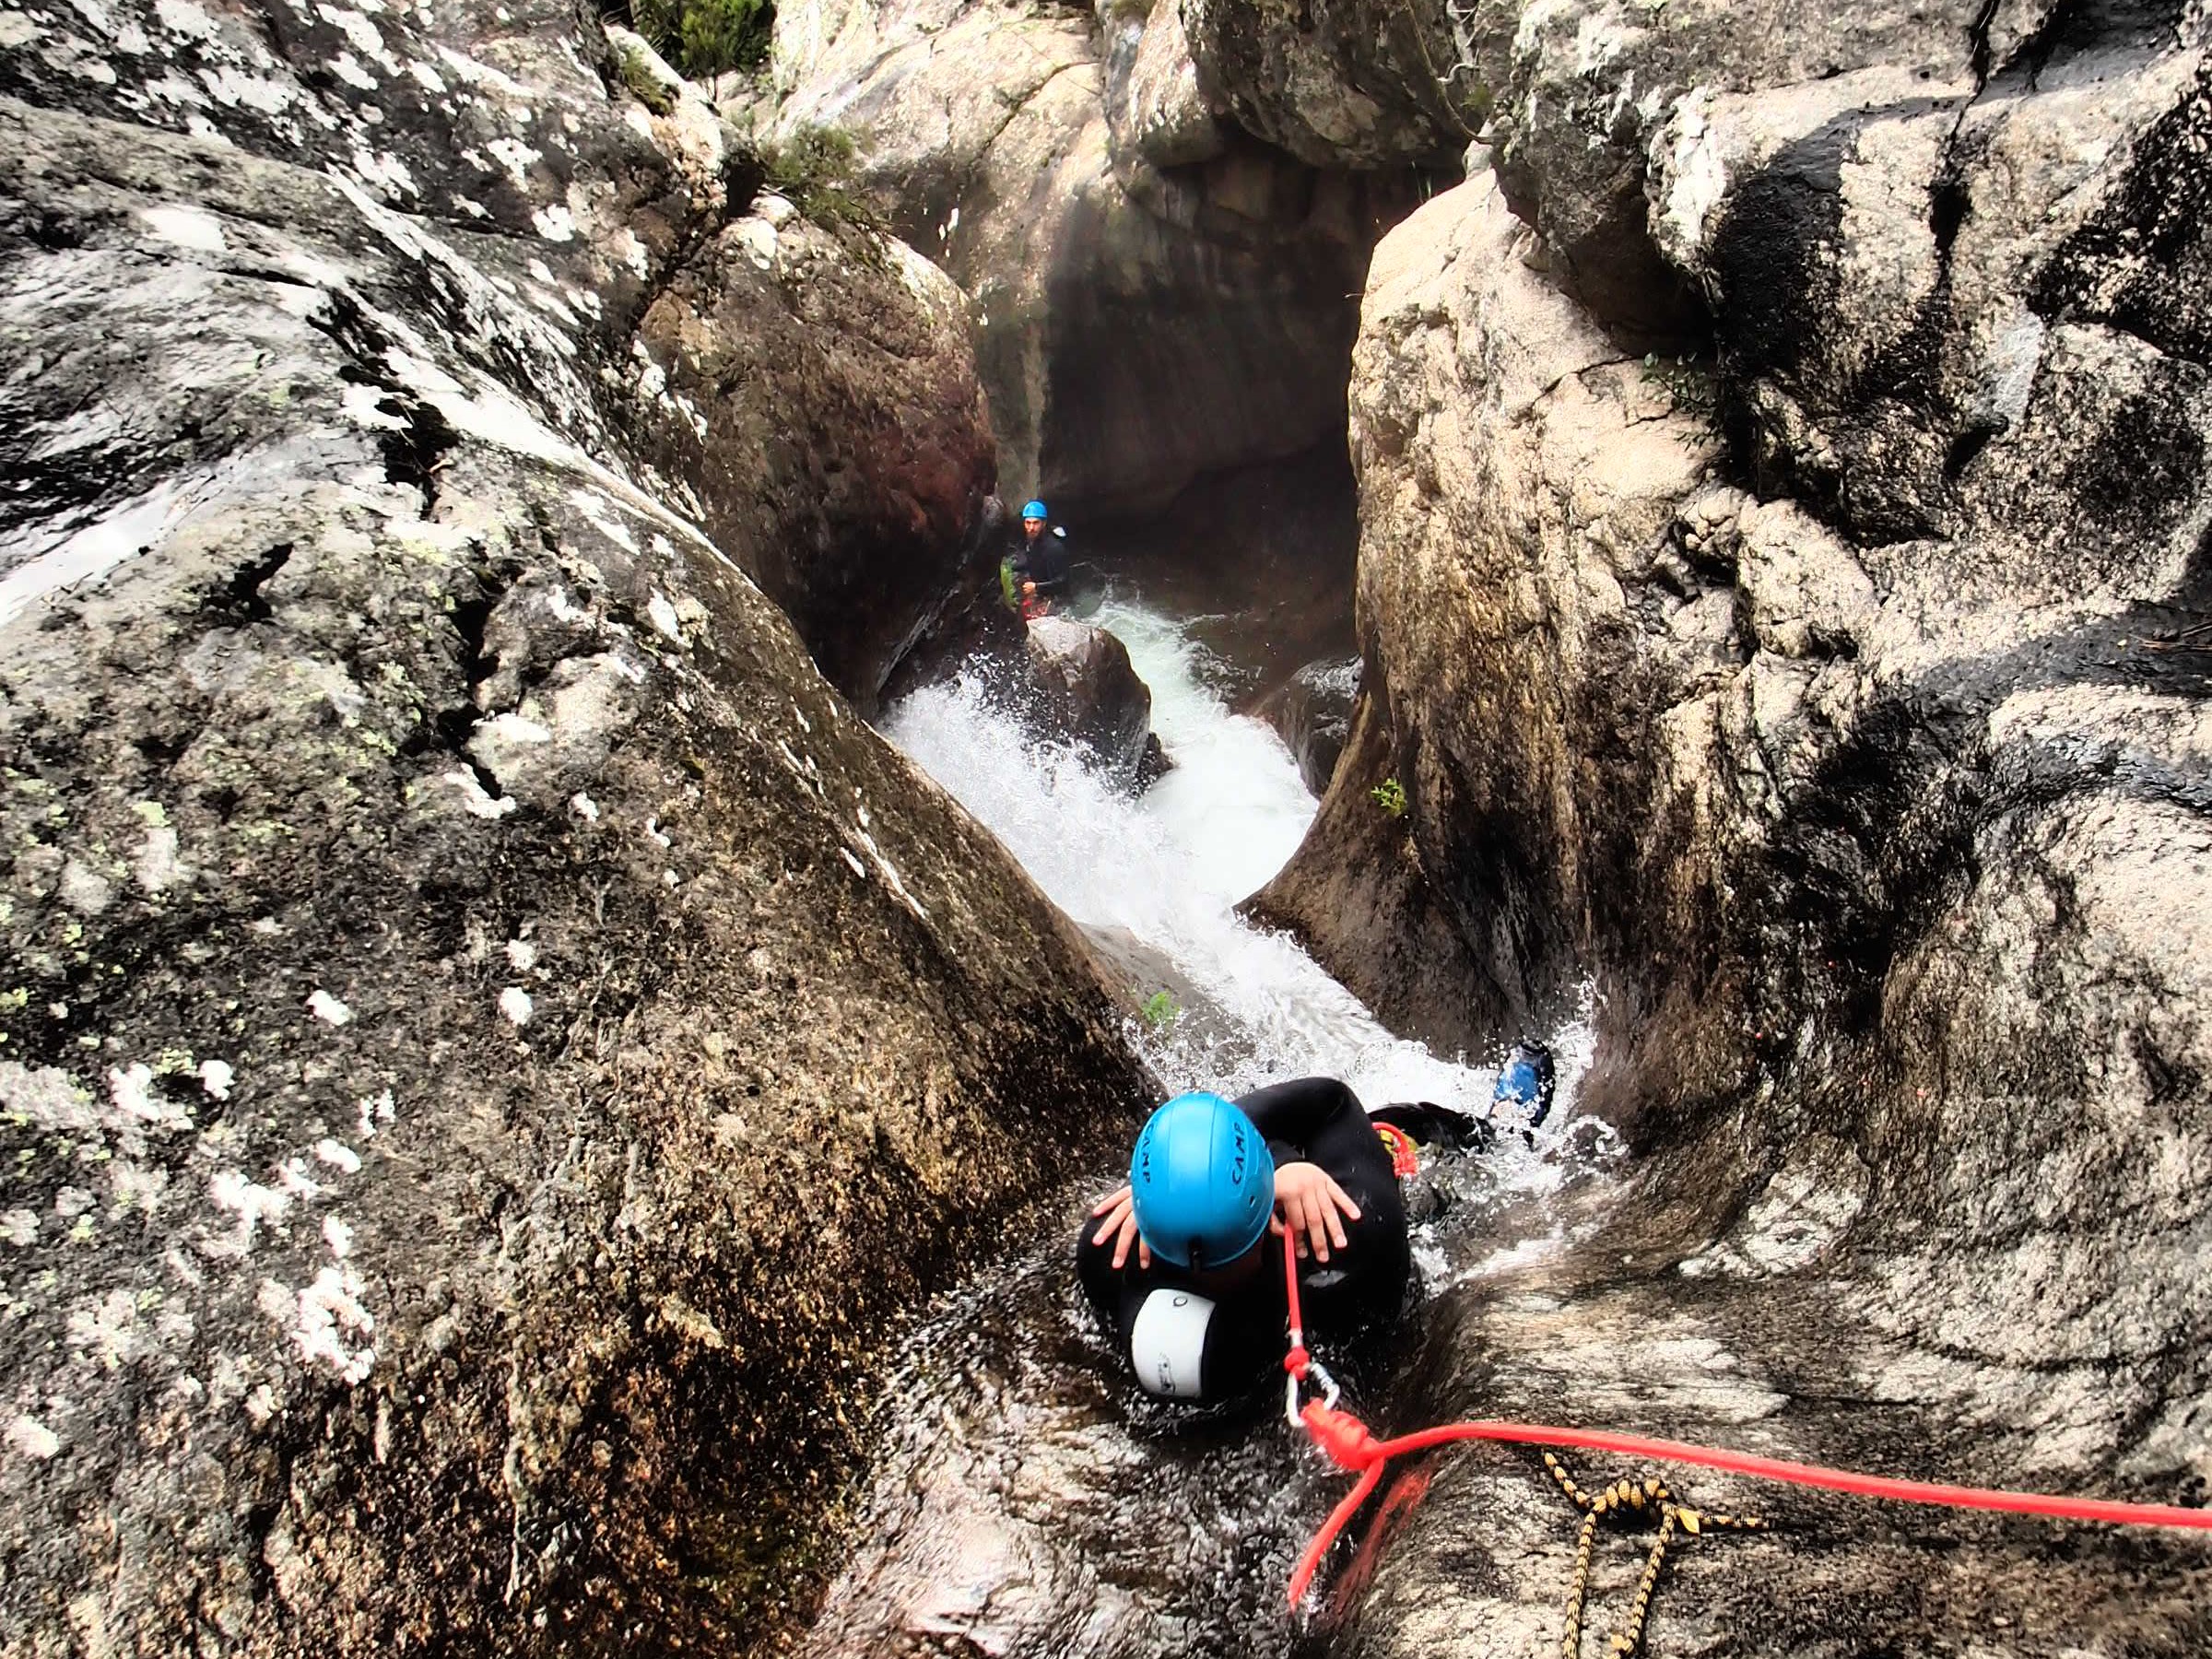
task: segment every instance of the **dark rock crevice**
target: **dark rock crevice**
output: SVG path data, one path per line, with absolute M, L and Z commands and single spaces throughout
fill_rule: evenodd
M 1102 39 L 1062 17 L 985 4 L 951 21 L 894 6 L 868 30 L 827 44 L 796 22 L 785 44 L 793 65 L 775 115 L 779 132 L 793 133 L 830 112 L 861 138 L 866 181 L 913 244 L 936 253 L 971 293 L 1006 496 L 1073 502 L 1117 518 L 1156 513 L 1196 477 L 1282 458 L 1342 431 L 1345 371 L 1369 247 L 1420 198 L 1431 146 L 1374 166 L 1316 165 L 1205 94 L 1174 7 L 1107 21 Z
M 292 542 L 279 542 L 261 557 L 240 566 L 228 580 L 208 593 L 203 609 L 231 623 L 245 624 L 269 620 L 275 609 L 262 591 L 286 566 L 295 550 Z
M 2209 245 L 2205 228 L 2212 219 L 2212 187 L 2200 162 L 2212 127 L 2212 67 L 2206 67 L 2180 102 L 2135 140 L 2129 165 L 2118 184 L 2037 273 L 2029 298 L 2039 314 L 2053 322 L 2077 319 L 2106 324 L 2198 366 L 2212 365 L 2212 306 L 2205 300 Z

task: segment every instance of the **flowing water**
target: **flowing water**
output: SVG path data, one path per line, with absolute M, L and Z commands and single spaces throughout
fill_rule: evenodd
M 1119 1171 L 1101 1168 L 1093 1192 L 1069 1194 L 1053 1233 L 937 1300 L 902 1350 L 878 1418 L 871 1488 L 861 1497 L 857 1548 L 811 1637 L 811 1653 L 1050 1655 L 1054 1659 L 1291 1653 L 1315 1638 L 1280 1606 L 1291 1563 L 1339 1488 L 1264 1401 L 1198 1418 L 1157 1407 L 1131 1384 L 1093 1328 L 1067 1270 L 1075 1228 Z M 1495 1073 L 1393 1038 L 1292 942 L 1244 924 L 1233 908 L 1288 858 L 1316 809 L 1288 751 L 1269 727 L 1230 712 L 1225 671 L 1177 620 L 1121 598 L 1093 618 L 1123 638 L 1154 696 L 1153 724 L 1178 769 L 1139 800 L 1114 788 L 1067 747 L 1039 740 L 1006 712 L 981 671 L 922 691 L 889 713 L 885 734 L 994 830 L 1062 910 L 1169 987 L 1176 1012 L 1131 1029 L 1165 1086 L 1236 1091 L 1314 1072 L 1344 1077 L 1369 1103 L 1422 1099 L 1485 1114 Z M 1490 1153 L 1446 1159 L 1424 1174 L 1415 1254 L 1430 1289 L 1478 1277 L 1559 1242 L 1552 1199 L 1562 1186 L 1603 1180 L 1603 1127 L 1575 1120 L 1571 1100 L 1589 1046 L 1581 1027 L 1554 1035 L 1561 1084 L 1552 1122 L 1534 1136 L 1509 1128 Z M 1354 1400 L 1371 1405 L 1386 1388 L 1394 1355 L 1382 1352 L 1347 1368 Z

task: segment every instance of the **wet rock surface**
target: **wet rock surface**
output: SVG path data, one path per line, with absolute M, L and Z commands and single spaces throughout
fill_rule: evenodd
M 1100 1659 L 1165 1653 L 1305 1654 L 1340 1650 L 1346 1594 L 1317 1597 L 1316 1618 L 1291 1618 L 1282 1594 L 1300 1549 L 1342 1486 L 1284 1425 L 1279 1384 L 1204 1414 L 1163 1406 L 1135 1389 L 1074 1288 L 1065 1243 L 1088 1208 L 1088 1192 L 1042 1221 L 1051 1243 L 989 1269 L 930 1311 L 881 1401 L 872 1429 L 875 1475 L 861 1499 L 857 1545 L 803 1651 L 810 1654 L 1003 1653 Z M 1424 1263 L 1450 1263 L 1434 1278 L 1485 1283 L 1496 1267 L 1471 1241 L 1545 1234 L 1552 1224 L 1542 1194 L 1563 1193 L 1571 1216 L 1604 1191 L 1604 1161 L 1578 1143 L 1430 1164 L 1419 1207 L 1438 1217 L 1415 1230 Z M 1363 1408 L 1403 1370 L 1411 1350 L 1399 1341 L 1325 1356 Z M 1372 1561 L 1380 1547 L 1363 1523 L 1347 1551 Z
M 1715 1253 L 1684 1258 L 1652 1230 L 1606 1230 L 1565 1262 L 1514 1273 L 1448 1300 L 1392 1406 L 1397 1420 L 1422 1423 L 1469 1414 L 1536 1421 L 1583 1421 L 1797 1458 L 1963 1482 L 2016 1483 L 2023 1477 L 2022 1441 L 1995 1419 L 1972 1418 L 1938 1428 L 1949 1403 L 1925 1350 L 1869 1329 L 1852 1248 L 1836 1244 L 1867 1176 L 1841 1143 L 1807 1140 Z M 1663 1475 L 1677 1500 L 1707 1512 L 1759 1517 L 1767 1530 L 1675 1537 L 1653 1605 L 1644 1646 L 1651 1653 L 1933 1652 L 2188 1653 L 2207 1641 L 2206 1551 L 2191 1534 L 2105 1531 L 1856 1500 L 1595 1454 L 1560 1454 L 1586 1489 L 1622 1476 Z M 1417 1492 L 1331 1646 L 1352 1654 L 1557 1653 L 1580 1521 L 1532 1453 L 1485 1447 L 1449 1454 L 1394 1477 Z M 1601 1529 L 1585 1620 L 1587 1652 L 1626 1623 L 1652 1536 L 1649 1525 Z M 2109 1490 L 2084 1461 L 2041 1465 L 2042 1489 Z M 1826 1181 L 1841 1159 L 1846 1181 L 1834 1197 L 1782 1194 L 1797 1180 Z M 2030 1421 L 2048 1406 L 2024 1379 L 2015 1406 Z
M 1126 646 L 1110 631 L 1070 618 L 1050 615 L 1029 621 L 1025 644 L 1027 662 L 1048 724 L 1092 752 L 1107 773 L 1133 785 L 1147 772 L 1159 766 L 1158 739 L 1150 733 L 1151 692 L 1134 670 Z
M 1284 687 L 1263 700 L 1254 712 L 1275 727 L 1297 759 L 1303 782 L 1317 796 L 1325 793 L 1349 735 L 1351 712 L 1359 683 L 1359 662 L 1357 657 L 1310 663 L 1297 671 Z
M 16 8 L 0 20 L 0 734 L 6 834 L 0 1194 L 0 1627 L 22 1652 L 512 1653 L 747 1646 L 771 1640 L 806 1598 L 821 1508 L 886 1328 L 1018 1200 L 1064 1180 L 1094 1134 L 1118 1139 L 1146 1090 L 1081 941 L 988 837 L 875 738 L 809 657 L 811 644 L 860 698 L 924 613 L 930 570 L 959 571 L 990 453 L 948 286 L 897 246 L 861 246 L 746 191 L 702 103 L 638 104 L 590 7 L 517 4 L 366 13 L 161 5 Z M 882 618 L 839 618 L 853 579 L 886 596 Z M 712 442 L 772 420 L 781 445 Z M 872 576 L 837 562 L 863 547 L 887 558 Z
M 2194 324 L 2203 220 L 2183 229 L 2178 166 L 2206 118 L 2201 28 L 2176 18 L 1984 15 L 1948 72 L 1913 19 L 1859 17 L 1851 36 L 1877 66 L 1822 79 L 1715 51 L 1699 65 L 1731 93 L 1652 94 L 1649 148 L 1546 160 L 1528 124 L 1500 135 L 1497 167 L 1419 211 L 1377 250 L 1354 364 L 1353 448 L 1362 492 L 1359 619 L 1369 670 L 1348 753 L 1305 849 L 1270 892 L 1347 982 L 1409 1024 L 1436 1013 L 1423 985 L 1395 982 L 1392 904 L 1446 919 L 1468 967 L 1469 997 L 1539 1021 L 1594 977 L 1602 1047 L 1582 1104 L 1618 1118 L 1652 1161 L 1603 1232 L 1522 1282 L 1439 1307 L 1416 1388 L 1422 1418 L 1538 1413 L 1936 1477 L 2201 1503 L 2203 1391 L 2212 1325 L 2189 1270 L 2208 1222 L 2197 1174 L 2211 1147 L 2201 947 L 2212 858 L 2201 790 L 2206 402 Z M 1662 1592 L 1653 1651 L 2193 1650 L 2205 1642 L 2201 1547 L 1887 1511 L 1689 1478 L 1696 1498 L 1781 1517 L 1774 1538 L 1706 1541 Z M 1440 1475 L 1341 1640 L 1359 1653 L 1536 1652 L 1553 1643 L 1572 1529 L 1533 1464 L 1501 1477 L 1468 1460 Z M 1571 228 L 1617 211 L 1616 168 L 1648 217 L 1648 247 L 1708 320 L 1714 350 L 1648 356 Z M 1409 861 L 1346 921 L 1347 863 L 1383 834 L 1368 789 L 1382 771 L 1404 787 Z M 1570 6 L 1524 24 L 1520 75 L 1585 14 Z M 1589 100 L 1625 92 L 1630 55 L 1583 70 Z
M 1515 1021 L 1516 1012 L 1500 989 L 1488 960 L 1476 950 L 1424 864 L 1425 853 L 1403 806 L 1394 812 L 1387 804 L 1398 772 L 1397 745 L 1380 697 L 1356 698 L 1345 745 L 1313 824 L 1289 864 L 1245 903 L 1244 912 L 1254 923 L 1296 935 L 1318 963 L 1398 1031 L 1444 1053 L 1487 1052 Z
M 1269 1430 L 1264 1404 L 1205 1423 L 1180 1423 L 1146 1409 L 1117 1380 L 1114 1357 L 1094 1335 L 1060 1248 L 988 1274 L 932 1322 L 932 1336 L 906 1355 L 883 1409 L 855 1550 L 800 1652 L 814 1657 L 900 1652 L 1106 1654 L 1265 1651 L 1278 1584 L 1297 1549 L 1295 1488 L 1303 1487 L 1293 1447 Z M 1081 1211 L 1070 1205 L 1053 1230 L 1072 1239 Z

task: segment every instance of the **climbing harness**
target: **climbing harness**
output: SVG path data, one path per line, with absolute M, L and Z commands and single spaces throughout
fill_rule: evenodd
M 1764 1523 L 1756 1518 L 1705 1512 L 1677 1503 L 1668 1488 L 1654 1476 L 1638 1482 L 1621 1478 L 1594 1497 L 1582 1490 L 1558 1458 L 1547 1451 L 1543 1463 L 1568 1499 L 1584 1513 L 1571 1574 L 1561 1659 L 1579 1659 L 1583 1619 L 1596 1535 L 1601 1520 L 1656 1518 L 1657 1531 L 1640 1578 L 1628 1621 L 1608 1641 L 1609 1652 L 1625 1659 L 1640 1647 L 1651 1601 L 1671 1542 L 1677 1529 L 1697 1537 L 1708 1527 L 1738 1531 L 1763 1530 Z
M 1295 1235 L 1286 1228 L 1284 1254 L 1288 1312 L 1287 1415 L 1336 1466 L 1359 1477 L 1351 1491 L 1335 1507 L 1299 1560 L 1288 1587 L 1288 1603 L 1295 1610 L 1329 1548 L 1382 1479 L 1388 1463 L 1394 1457 L 1461 1441 L 1488 1441 L 1604 1452 L 1709 1467 L 1729 1473 L 1872 1498 L 2081 1521 L 2212 1531 L 2212 1510 L 1982 1488 L 1876 1476 L 1641 1435 L 1505 1421 L 1468 1420 L 1378 1441 L 1354 1414 L 1337 1409 L 1338 1389 L 1327 1371 L 1304 1347 Z M 1300 1401 L 1300 1389 L 1310 1378 L 1322 1389 L 1322 1398 Z

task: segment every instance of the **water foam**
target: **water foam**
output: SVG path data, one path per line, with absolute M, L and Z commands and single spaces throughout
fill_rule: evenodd
M 1178 1020 L 1139 1040 L 1165 1084 L 1239 1092 L 1283 1077 L 1322 1073 L 1345 1078 L 1370 1104 L 1418 1098 L 1479 1113 L 1488 1107 L 1495 1069 L 1436 1057 L 1421 1045 L 1395 1038 L 1289 938 L 1248 924 L 1234 907 L 1273 876 L 1294 851 L 1317 809 L 1289 751 L 1270 726 L 1234 712 L 1209 680 L 1214 665 L 1184 625 L 1126 601 L 1111 601 L 1095 618 L 1123 640 L 1153 695 L 1153 726 L 1178 768 L 1140 798 L 1115 788 L 1068 746 L 1037 740 L 1002 705 L 983 676 L 971 672 L 913 695 L 888 714 L 885 734 L 994 831 L 1055 903 L 1079 924 L 1124 932 L 1203 994 L 1212 1018 Z

